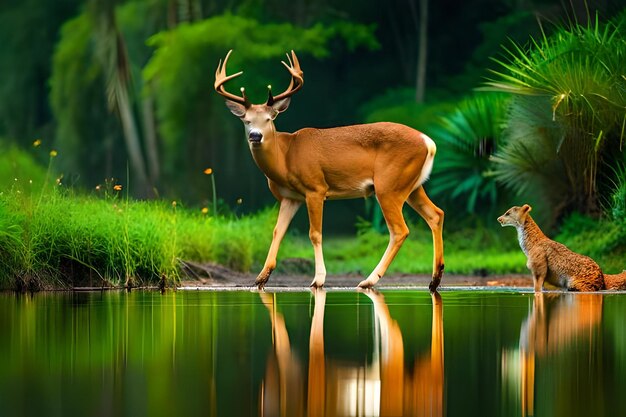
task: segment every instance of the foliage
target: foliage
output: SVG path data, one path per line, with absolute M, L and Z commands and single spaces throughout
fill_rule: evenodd
M 112 157 L 120 153 L 116 151 L 123 148 L 119 126 L 108 114 L 106 98 L 104 91 L 104 78 L 103 69 L 94 58 L 91 39 L 93 24 L 88 15 L 84 13 L 66 22 L 61 29 L 61 35 L 53 56 L 50 98 L 52 108 L 57 120 L 56 144 L 63 157 L 60 168 L 69 175 L 76 173 L 84 173 L 86 185 L 114 175 L 113 171 L 125 169 L 118 165 L 111 166 L 116 159 Z M 102 172 L 94 172 L 93 167 L 102 167 Z
M 432 103 L 415 103 L 415 93 L 413 89 L 402 88 L 400 89 L 391 89 L 365 103 L 359 110 L 365 122 L 370 123 L 384 121 L 394 122 L 404 124 L 425 132 L 429 133 L 435 124 L 437 119 L 450 112 L 455 107 L 452 102 L 444 101 Z
M 598 188 L 597 181 L 602 166 L 598 163 L 604 159 L 609 162 L 615 160 L 614 149 L 623 142 L 626 122 L 626 81 L 623 77 L 623 69 L 626 65 L 626 46 L 619 25 L 612 23 L 601 24 L 596 16 L 595 22 L 589 22 L 585 25 L 573 25 L 569 28 L 561 27 L 551 36 L 544 35 L 540 40 L 532 39 L 527 47 L 516 44 L 506 50 L 508 54 L 508 61 L 496 60 L 502 69 L 494 72 L 495 79 L 486 83 L 485 89 L 506 92 L 539 100 L 543 113 L 537 117 L 530 111 L 525 112 L 528 117 L 518 122 L 510 118 L 511 123 L 523 123 L 526 127 L 521 135 L 529 139 L 522 144 L 513 144 L 500 155 L 498 162 L 507 161 L 500 166 L 499 177 L 519 191 L 520 186 L 514 178 L 516 171 L 524 171 L 525 167 L 519 167 L 521 149 L 538 148 L 555 159 L 560 166 L 558 182 L 566 182 L 560 195 L 566 199 L 558 209 L 573 208 L 589 213 L 598 212 Z M 552 135 L 548 144 L 544 137 L 533 136 L 530 132 L 545 128 L 547 116 L 552 118 L 552 128 L 558 131 L 558 135 Z M 544 195 L 549 193 L 549 189 L 543 189 Z M 530 108 L 533 104 L 525 103 L 525 107 Z M 502 173 L 511 168 L 511 173 Z
M 615 180 L 613 183 L 614 187 L 612 192 L 610 195 L 609 208 L 608 210 L 614 221 L 626 223 L 626 165 L 618 164 L 614 170 L 615 176 Z
M 57 31 L 64 21 L 73 15 L 81 0 L 57 0 L 52 2 L 36 0 L 3 0 L 0 4 L 0 38 L 2 42 L 0 49 L 0 72 L 2 79 L 0 86 L 0 135 L 22 140 L 24 146 L 36 136 L 52 134 L 52 123 L 47 96 L 47 84 L 51 71 L 51 56 L 57 37 Z
M 37 160 L 36 161 L 34 156 L 22 150 L 14 145 L 3 144 L 4 140 L 0 140 L 0 152 L 2 155 L 0 166 L 0 192 L 13 188 L 11 187 L 28 185 L 29 188 L 39 189 L 43 186 L 46 176 L 46 171 Z
M 24 286 L 28 288 L 43 288 L 61 286 L 83 286 L 120 285 L 130 281 L 134 285 L 153 285 L 165 277 L 169 283 L 176 283 L 180 276 L 179 259 L 216 262 L 236 270 L 245 271 L 262 262 L 266 250 L 253 243 L 270 238 L 275 211 L 267 210 L 261 214 L 240 219 L 204 215 L 198 210 L 188 210 L 167 202 L 146 202 L 126 200 L 120 192 L 113 192 L 107 197 L 68 195 L 57 187 L 40 199 L 38 194 L 33 198 L 14 192 L 5 192 L 0 195 L 0 242 L 4 249 L 0 255 L 3 272 L 2 287 Z
M 124 194 L 122 185 L 111 180 L 97 187 L 93 195 L 85 195 L 67 187 L 61 177 L 53 176 L 53 163 L 57 152 L 51 152 L 48 172 L 33 161 L 29 154 L 9 148 L 0 160 L 0 173 L 6 173 L 11 180 L 0 184 L 0 287 L 37 289 L 64 286 L 103 286 L 124 284 L 130 281 L 133 285 L 154 284 L 162 279 L 175 284 L 180 276 L 179 259 L 216 262 L 237 270 L 246 271 L 261 264 L 264 258 L 266 247 L 254 243 L 270 239 L 276 213 L 275 209 L 262 211 L 258 215 L 239 218 L 209 214 L 208 210 L 186 209 L 176 202 L 158 201 L 133 201 Z
M 453 92 L 458 96 L 466 95 L 471 90 L 484 81 L 488 74 L 489 68 L 493 67 L 493 62 L 490 62 L 490 58 L 498 55 L 502 50 L 501 45 L 511 41 L 524 43 L 530 36 L 535 36 L 541 33 L 534 14 L 527 11 L 514 10 L 510 13 L 492 20 L 482 22 L 478 25 L 481 35 L 481 41 L 476 47 L 462 72 L 454 75 L 445 81 L 441 87 L 449 92 Z M 429 97 L 434 96 L 432 89 L 429 93 Z
M 538 202 L 542 207 L 535 211 L 544 214 L 549 224 L 553 224 L 557 215 L 565 209 L 570 197 L 570 191 L 566 168 L 558 153 L 559 143 L 562 138 L 559 126 L 554 123 L 550 117 L 549 102 L 543 97 L 514 96 L 511 101 L 507 114 L 504 135 L 504 143 L 492 158 L 493 173 L 497 180 L 512 190 L 525 201 L 531 196 L 541 196 L 540 201 L 531 203 L 535 209 Z
M 164 142 L 164 154 L 169 156 L 164 170 L 172 176 L 183 163 L 195 165 L 199 169 L 208 157 L 220 156 L 219 160 L 238 160 L 240 155 L 246 151 L 244 142 L 232 138 L 240 135 L 241 130 L 232 130 L 234 125 L 226 122 L 232 117 L 223 107 L 223 100 L 212 91 L 213 75 L 218 61 L 232 48 L 234 52 L 229 63 L 229 72 L 233 73 L 242 68 L 248 69 L 238 81 L 247 87 L 247 94 L 254 103 L 266 100 L 266 85 L 285 85 L 289 78 L 288 74 L 281 69 L 278 61 L 288 50 L 296 50 L 301 59 L 307 55 L 320 59 L 328 56 L 330 43 L 337 38 L 345 40 L 351 50 L 362 44 L 370 49 L 378 46 L 371 27 L 345 22 L 339 25 L 327 26 L 318 23 L 308 28 L 299 27 L 289 23 L 262 23 L 254 19 L 227 14 L 212 17 L 192 24 L 182 24 L 172 30 L 160 32 L 147 41 L 156 50 L 142 72 L 146 82 L 155 96 L 159 129 Z M 221 177 L 240 178 L 231 167 L 224 167 Z
M 574 251 L 591 257 L 598 263 L 605 273 L 618 273 L 626 269 L 626 222 L 623 218 L 614 220 L 604 219 L 599 220 L 575 213 L 564 219 L 560 232 L 555 239 L 564 244 Z
M 502 144 L 503 121 L 508 100 L 505 96 L 493 94 L 477 94 L 460 102 L 455 111 L 442 118 L 438 127 L 433 133 L 438 145 L 437 159 L 430 182 L 430 189 L 433 195 L 440 200 L 447 200 L 457 207 L 464 206 L 466 213 L 479 213 L 491 219 L 503 199 L 503 192 L 491 174 L 491 163 L 490 158 Z

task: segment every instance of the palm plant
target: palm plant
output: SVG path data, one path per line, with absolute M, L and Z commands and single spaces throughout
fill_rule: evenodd
M 516 192 L 520 196 L 524 196 L 524 200 L 541 195 L 541 199 L 534 198 L 535 203 L 543 202 L 542 206 L 557 213 L 564 209 L 563 201 L 568 201 L 570 188 L 568 178 L 562 161 L 559 157 L 557 150 L 562 139 L 562 130 L 559 124 L 553 122 L 550 113 L 550 102 L 543 97 L 517 96 L 510 101 L 506 116 L 507 122 L 503 132 L 504 143 L 491 158 L 494 178 L 499 182 Z M 546 219 L 554 221 L 553 215 L 548 215 Z
M 456 205 L 463 205 L 468 213 L 477 213 L 487 215 L 492 215 L 502 197 L 502 191 L 491 174 L 492 168 L 490 158 L 502 143 L 502 129 L 508 98 L 500 94 L 486 94 L 482 93 L 463 100 L 452 113 L 442 118 L 439 125 L 432 133 L 438 144 L 437 158 L 429 189 L 439 199 L 447 199 Z
M 618 157 L 614 152 L 606 152 L 618 146 L 621 152 L 626 123 L 626 79 L 622 70 L 626 67 L 626 45 L 623 34 L 626 12 L 613 22 L 602 24 L 597 19 L 584 25 L 573 25 L 569 28 L 561 27 L 550 37 L 544 34 L 540 40 L 532 39 L 526 47 L 514 44 L 511 48 L 505 48 L 507 60 L 495 60 L 502 69 L 493 72 L 495 78 L 487 83 L 483 90 L 513 93 L 517 98 L 508 117 L 507 144 L 495 158 L 497 177 L 518 192 L 532 184 L 544 195 L 554 197 L 554 188 L 562 198 L 559 210 L 567 207 L 591 214 L 598 211 L 598 176 L 604 162 L 609 164 Z

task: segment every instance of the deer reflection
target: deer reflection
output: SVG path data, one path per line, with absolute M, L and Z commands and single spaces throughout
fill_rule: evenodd
M 503 372 L 505 377 L 515 376 L 519 378 L 521 410 L 523 416 L 534 415 L 535 372 L 537 360 L 556 356 L 562 353 L 564 348 L 579 341 L 591 341 L 594 336 L 594 332 L 602 317 L 602 305 L 603 299 L 601 294 L 553 294 L 535 293 L 532 311 L 522 325 L 520 336 L 518 361 L 514 360 L 516 355 L 503 355 Z
M 270 355 L 261 389 L 261 414 L 275 416 L 333 416 L 382 415 L 442 416 L 444 379 L 442 302 L 439 293 L 432 294 L 433 311 L 430 352 L 421 355 L 410 369 L 405 368 L 405 352 L 402 334 L 399 325 L 391 316 L 383 295 L 371 290 L 363 291 L 373 303 L 375 326 L 373 359 L 369 364 L 352 366 L 336 362 L 325 356 L 324 343 L 324 316 L 326 293 L 323 289 L 312 290 L 315 300 L 309 342 L 309 359 L 308 370 L 304 370 L 302 361 L 293 354 L 283 316 L 276 311 L 275 296 L 267 293 L 259 293 L 270 314 L 273 338 L 273 349 Z M 306 382 L 302 379 L 306 375 Z
M 373 302 L 376 320 L 380 330 L 380 380 L 381 384 L 380 395 L 380 415 L 385 416 L 411 415 L 416 416 L 443 416 L 443 377 L 444 367 L 443 344 L 443 318 L 441 296 L 436 292 L 431 295 L 433 306 L 433 314 L 431 334 L 431 351 L 419 358 L 412 369 L 404 369 L 404 351 L 402 335 L 399 327 L 396 321 L 392 319 L 382 294 L 369 290 L 366 294 Z

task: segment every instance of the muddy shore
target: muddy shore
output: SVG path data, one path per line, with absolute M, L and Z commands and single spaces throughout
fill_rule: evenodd
M 237 272 L 216 264 L 204 264 L 186 263 L 184 267 L 184 276 L 179 287 L 184 288 L 252 288 L 257 274 Z M 528 275 L 517 275 L 513 274 L 505 275 L 471 276 L 465 275 L 444 274 L 440 288 L 451 287 L 516 287 L 521 288 L 532 287 L 532 278 Z M 430 275 L 396 274 L 391 274 L 383 277 L 375 287 L 382 288 L 397 288 L 410 287 L 418 288 L 422 287 L 427 288 L 431 279 Z M 312 274 L 282 273 L 276 270 L 270 278 L 266 288 L 307 288 L 312 280 Z M 329 273 L 326 279 L 325 288 L 346 288 L 355 287 L 364 278 L 358 274 L 335 274 Z

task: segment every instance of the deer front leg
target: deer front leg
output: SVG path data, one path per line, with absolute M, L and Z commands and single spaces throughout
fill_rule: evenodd
M 408 235 L 409 231 L 402 214 L 403 199 L 396 195 L 378 195 L 377 197 L 389 231 L 389 244 L 379 263 L 369 277 L 358 284 L 359 288 L 370 288 L 374 286 L 385 273 L 394 258 Z
M 259 290 L 263 288 L 265 285 L 276 266 L 276 259 L 280 244 L 292 219 L 301 205 L 301 202 L 294 200 L 283 198 L 281 201 L 276 225 L 273 232 L 273 239 L 263 268 L 257 277 L 255 283 Z
M 322 220 L 324 199 L 325 197 L 324 193 L 310 193 L 306 195 L 306 202 L 310 225 L 309 236 L 314 249 L 315 263 L 315 276 L 310 286 L 316 288 L 322 288 L 325 282 L 326 270 L 323 257 L 322 244 Z

